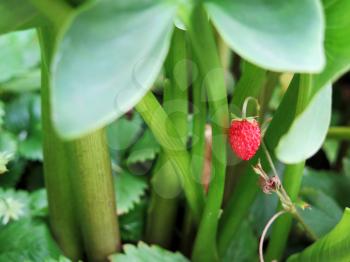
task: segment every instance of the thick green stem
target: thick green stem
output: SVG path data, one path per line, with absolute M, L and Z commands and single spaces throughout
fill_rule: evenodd
M 153 173 L 152 184 L 153 188 L 147 222 L 146 237 L 147 242 L 157 244 L 167 248 L 171 243 L 178 204 L 178 196 L 181 191 L 181 184 L 177 174 L 170 162 L 169 157 L 165 154 L 161 154 L 157 161 L 157 165 Z M 175 126 L 184 143 L 186 143 L 188 131 L 187 129 L 188 105 L 187 81 L 186 46 L 185 32 L 175 28 L 171 46 L 166 63 L 166 76 L 169 81 L 164 88 L 163 105 L 164 109 Z M 160 192 L 167 192 L 166 196 Z M 156 187 L 162 187 L 157 190 Z
M 338 126 L 340 127 L 330 127 L 327 134 L 327 138 L 341 140 L 350 140 L 350 127 L 342 127 Z
M 282 255 L 287 242 L 287 239 L 290 231 L 292 219 L 290 215 L 288 215 L 278 221 L 273 227 L 271 236 L 270 241 L 267 252 L 267 257 L 270 259 L 280 259 Z M 290 165 L 286 165 L 283 184 L 286 191 L 292 200 L 295 201 L 299 193 L 305 164 L 305 161 Z M 309 101 L 312 89 L 312 75 L 301 75 L 299 87 L 298 92 L 298 97 L 296 109 L 295 117 L 302 113 Z
M 218 54 L 213 32 L 203 8 L 201 5 L 196 5 L 191 11 L 187 25 L 188 27 L 188 32 L 193 48 L 195 55 L 198 60 L 200 70 L 208 96 L 209 105 L 212 128 L 212 164 L 211 181 L 208 194 L 207 201 L 197 235 L 193 252 L 192 257 L 194 261 L 218 261 L 218 256 L 216 242 L 218 222 L 220 210 L 223 198 L 226 166 L 226 131 L 228 127 L 228 109 L 227 96 L 224 78 L 224 74 Z
M 50 225 L 56 240 L 66 256 L 75 261 L 82 258 L 83 251 L 78 222 L 75 216 L 75 209 L 73 205 L 73 189 L 70 182 L 69 172 L 69 168 L 63 142 L 58 138 L 53 129 L 51 118 L 51 113 L 49 95 L 49 67 L 52 49 L 53 37 L 52 31 L 46 28 L 40 29 L 39 34 L 42 56 L 42 69 L 41 74 L 42 80 L 41 89 L 42 111 L 43 139 L 44 163 L 44 169 L 45 181 L 48 197 Z
M 108 151 L 105 133 L 103 129 L 66 144 L 66 148 L 70 164 L 71 179 L 74 191 L 75 202 L 86 252 L 90 261 L 105 261 L 107 256 L 119 250 L 120 244 L 118 224 L 111 168 L 111 164 Z
M 165 153 L 168 157 L 175 170 L 177 171 L 185 192 L 186 198 L 194 217 L 196 221 L 199 221 L 204 203 L 204 198 L 200 184 L 193 178 L 190 163 L 190 159 L 189 155 L 186 151 L 186 146 L 182 140 L 181 136 L 178 134 L 174 125 L 167 114 L 152 93 L 149 91 L 137 105 L 136 108 L 147 124 Z M 168 130 L 172 133 L 170 134 L 166 131 Z

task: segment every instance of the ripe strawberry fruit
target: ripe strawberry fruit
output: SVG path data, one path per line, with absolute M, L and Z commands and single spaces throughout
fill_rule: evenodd
M 255 119 L 248 119 L 236 119 L 232 120 L 229 131 L 229 141 L 231 145 L 232 150 L 234 151 L 237 156 L 244 160 L 248 160 L 252 158 L 256 153 L 260 145 L 261 141 L 261 132 L 258 123 Z

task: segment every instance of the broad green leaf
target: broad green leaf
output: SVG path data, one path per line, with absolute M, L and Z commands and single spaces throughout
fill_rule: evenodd
M 130 150 L 130 153 L 127 159 L 127 164 L 129 165 L 137 163 L 155 159 L 156 155 L 160 152 L 160 146 L 155 139 L 152 133 L 148 128 L 144 133 L 142 137 L 134 144 Z
M 318 0 L 301 1 L 297 0 L 285 1 L 273 0 L 269 1 L 253 0 L 240 1 L 238 0 L 206 0 L 206 6 L 209 14 L 215 26 L 223 38 L 232 49 L 245 59 L 250 62 L 274 71 L 317 72 L 321 71 L 324 66 L 325 62 L 323 46 L 324 32 L 324 19 L 321 5 Z
M 320 190 L 316 190 L 312 188 L 304 188 L 301 192 L 301 196 L 304 201 L 310 205 L 310 208 L 303 209 L 298 209 L 298 211 L 305 223 L 310 229 L 317 237 L 321 237 L 328 233 L 339 221 L 342 215 L 342 210 L 336 202 L 332 198 L 328 196 Z
M 349 253 L 350 245 L 350 209 L 346 208 L 342 218 L 340 222 L 336 226 L 333 230 L 300 253 L 294 255 L 289 258 L 286 262 L 311 262 L 315 261 L 320 262 L 327 262 L 331 261 L 342 262 L 346 262 L 350 261 L 350 251 Z
M 316 88 L 322 88 L 327 82 L 333 82 L 350 69 L 350 18 L 349 14 L 350 10 L 350 1 L 346 0 L 323 0 L 323 2 L 326 18 L 326 34 L 325 38 L 326 60 L 327 60 L 325 69 L 318 75 L 314 79 Z
M 133 107 L 148 91 L 159 73 L 168 50 L 173 26 L 173 21 L 176 11 L 176 6 L 168 1 L 152 0 L 139 1 L 135 0 L 123 1 L 105 0 L 107 1 L 96 1 L 81 9 L 59 39 L 56 52 L 52 66 L 52 92 L 53 120 L 59 134 L 66 138 L 72 138 L 80 136 L 109 123 Z
M 127 212 L 134 207 L 134 205 L 140 201 L 147 187 L 147 182 L 142 178 L 128 173 L 124 171 L 114 176 L 114 181 L 116 190 L 117 212 L 119 215 Z
M 279 160 L 285 163 L 297 163 L 310 157 L 318 151 L 326 137 L 327 131 L 330 123 L 332 104 L 332 88 L 328 83 L 314 96 L 304 111 L 299 115 L 295 119 L 287 133 L 282 136 L 276 149 L 276 155 Z
M 30 1 L 24 0 L 0 0 L 0 34 L 2 34 L 16 30 L 28 28 L 36 26 L 42 24 L 43 20 L 40 16 L 38 11 L 30 4 Z
M 151 246 L 146 245 L 142 242 L 140 242 L 137 247 L 129 244 L 124 245 L 123 248 L 125 254 L 119 254 L 111 255 L 108 259 L 112 262 L 130 262 L 128 261 L 137 262 L 153 262 L 157 261 L 168 262 L 186 262 L 190 261 L 181 254 L 177 252 L 173 253 L 155 245 Z
M 47 226 L 43 221 L 40 220 L 24 219 L 11 224 L 0 230 L 0 261 L 8 262 L 29 261 L 45 261 L 46 258 L 58 258 L 61 252 L 53 239 Z
M 119 222 L 121 237 L 123 241 L 129 241 L 136 242 L 142 239 L 143 234 L 144 230 L 145 220 L 147 209 L 147 202 L 143 200 L 139 203 L 135 204 L 135 205 L 132 210 L 131 210 L 127 213 L 120 216 L 119 217 Z

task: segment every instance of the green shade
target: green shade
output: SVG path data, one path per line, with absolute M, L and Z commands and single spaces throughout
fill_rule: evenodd
M 41 19 L 39 13 L 30 3 L 30 1 L 24 0 L 2 0 L 0 3 L 0 34 L 2 34 L 16 30 L 28 28 L 37 26 L 41 24 Z
M 232 49 L 245 59 L 262 67 L 276 71 L 313 72 L 320 72 L 324 66 L 325 62 L 323 49 L 324 27 L 324 19 L 321 4 L 316 0 L 304 1 L 294 0 L 288 1 L 272 0 L 268 1 L 254 0 L 238 1 L 240 0 L 206 0 L 206 7 L 214 24 L 221 35 Z
M 348 262 L 350 259 L 350 254 L 349 250 L 350 244 L 350 209 L 346 208 L 341 220 L 333 230 L 325 236 L 307 248 L 303 252 L 293 255 L 286 261 L 291 262 L 295 262 L 299 261 L 306 262 L 310 261 L 327 262 L 331 261 L 344 262 Z
M 332 104 L 332 90 L 331 85 L 327 85 L 319 91 L 313 98 L 302 113 L 296 118 L 287 133 L 282 136 L 276 149 L 276 155 L 279 160 L 285 163 L 296 163 L 304 160 L 310 157 L 316 153 L 322 145 L 327 134 L 328 128 L 330 124 Z
M 141 3 L 135 0 L 129 1 L 118 1 L 109 0 L 94 2 L 86 6 L 78 12 L 65 32 L 61 32 L 60 40 L 57 45 L 57 50 L 52 68 L 53 86 L 52 90 L 53 120 L 59 134 L 66 138 L 74 138 L 80 136 L 107 124 L 133 107 L 147 92 L 155 80 L 160 70 L 169 47 L 170 39 L 173 28 L 173 18 L 175 14 L 175 6 L 168 3 L 156 0 L 146 0 Z

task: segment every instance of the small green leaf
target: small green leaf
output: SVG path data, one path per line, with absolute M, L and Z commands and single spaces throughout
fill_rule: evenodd
M 0 261 L 12 262 L 23 261 L 45 261 L 45 259 L 50 257 L 54 258 L 58 258 L 61 253 L 58 247 L 53 239 L 47 226 L 43 221 L 40 220 L 24 219 L 11 224 L 0 230 Z
M 39 189 L 41 190 L 34 191 L 34 192 L 30 194 L 30 207 L 32 216 L 39 216 L 44 217 L 48 215 L 48 208 L 47 193 L 45 189 Z
M 214 24 L 221 35 L 231 48 L 246 60 L 265 68 L 275 71 L 316 72 L 321 71 L 325 64 L 325 60 L 323 48 L 324 20 L 321 4 L 317 0 L 303 1 L 296 0 L 286 1 L 275 0 L 271 1 L 250 0 L 246 1 L 232 0 L 206 0 L 206 7 Z
M 177 252 L 173 253 L 157 246 L 153 245 L 154 246 L 149 246 L 140 241 L 137 247 L 129 244 L 124 245 L 123 248 L 125 254 L 119 254 L 111 255 L 109 258 L 111 262 L 127 262 L 131 261 L 136 262 L 153 262 L 157 261 L 168 262 L 186 262 L 190 261 L 181 254 Z
M 129 156 L 128 156 L 127 160 L 127 164 L 129 165 L 137 163 L 155 159 L 156 155 L 160 152 L 160 146 L 155 139 L 152 133 L 148 128 L 144 133 L 142 137 L 136 142 L 130 150 Z
M 108 144 L 111 149 L 121 151 L 125 150 L 133 144 L 138 136 L 142 130 L 142 126 L 143 122 L 141 118 L 138 114 L 135 114 L 131 120 L 129 120 L 125 117 L 121 117 L 115 121 L 107 127 L 107 132 Z
M 135 206 L 134 205 L 140 201 L 147 187 L 147 182 L 142 178 L 128 173 L 124 171 L 114 176 L 114 180 L 116 191 L 117 211 L 118 215 L 127 213 L 131 209 Z
M 306 108 L 294 121 L 286 134 L 284 134 L 280 140 L 275 152 L 278 159 L 283 162 L 290 164 L 299 162 L 308 158 L 315 154 L 322 145 L 327 133 L 330 124 L 332 104 L 332 89 L 330 85 L 326 85 L 315 95 Z
M 349 250 L 350 244 L 350 209 L 346 208 L 344 212 L 343 216 L 341 220 L 336 226 L 333 230 L 310 246 L 300 253 L 294 255 L 289 258 L 286 262 L 303 262 L 308 261 L 327 262 L 331 261 L 342 262 L 346 262 L 350 261 L 350 254 Z
M 105 125 L 109 123 L 130 109 L 147 93 L 160 71 L 169 47 L 171 35 L 173 28 L 173 20 L 176 13 L 176 6 L 170 1 L 150 0 L 140 1 L 136 0 L 122 1 L 108 0 L 104 1 L 95 1 L 85 6 L 79 11 L 66 31 L 61 33 L 52 66 L 52 92 L 53 120 L 59 134 L 66 138 L 75 138 Z
M 120 227 L 121 237 L 123 241 L 131 241 L 136 242 L 142 239 L 142 235 L 144 231 L 145 220 L 147 208 L 147 202 L 143 200 L 139 203 L 135 204 L 135 205 L 132 210 L 131 210 L 127 213 L 123 215 L 119 216 L 119 223 Z

